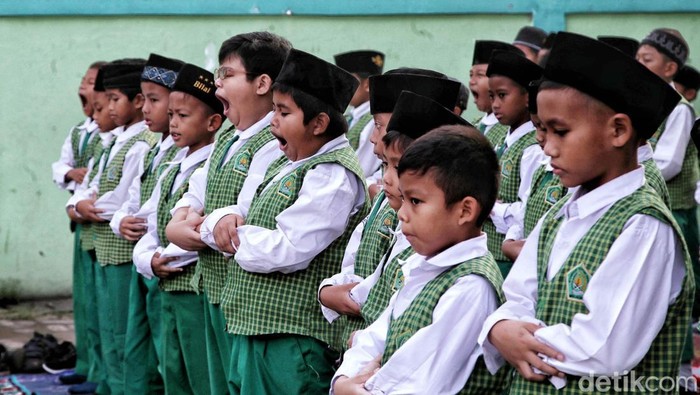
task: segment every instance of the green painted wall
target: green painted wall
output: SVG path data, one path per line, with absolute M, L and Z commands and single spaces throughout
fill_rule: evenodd
M 510 41 L 521 26 L 532 23 L 531 13 L 497 15 L 485 14 L 386 16 L 219 16 L 46 16 L 0 17 L 0 45 L 3 55 L 0 61 L 0 115 L 0 136 L 4 142 L 0 148 L 0 295 L 16 292 L 21 298 L 70 294 L 72 241 L 63 207 L 68 195 L 52 185 L 50 164 L 58 157 L 60 146 L 70 126 L 82 119 L 76 88 L 87 65 L 97 59 L 110 60 L 121 57 L 147 57 L 150 52 L 157 52 L 203 66 L 214 60 L 221 41 L 237 33 L 255 30 L 269 30 L 289 38 L 296 47 L 330 60 L 334 53 L 361 48 L 376 48 L 387 53 L 386 68 L 412 66 L 436 69 L 467 82 L 474 39 L 485 38 Z M 679 14 L 657 15 L 635 14 L 597 15 L 568 14 L 566 29 L 591 35 L 618 34 L 640 38 L 655 26 L 678 27 L 692 44 L 691 55 L 700 53 L 700 31 L 691 24 L 699 14 Z M 466 118 L 471 119 L 477 112 L 471 107 Z

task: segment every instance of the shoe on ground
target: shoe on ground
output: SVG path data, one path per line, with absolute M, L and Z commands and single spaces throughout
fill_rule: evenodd
M 85 375 L 79 374 L 72 370 L 69 370 L 60 374 L 58 379 L 62 384 L 67 385 L 72 385 L 79 384 L 83 383 L 87 381 L 87 377 Z
M 45 356 L 43 365 L 42 366 L 45 371 L 52 374 L 59 374 L 74 368 L 77 360 L 76 350 L 72 343 L 65 341 L 60 344 L 48 350 L 48 355 Z
M 91 382 L 85 382 L 83 383 L 74 385 L 68 388 L 68 394 L 94 394 L 97 388 L 97 383 Z

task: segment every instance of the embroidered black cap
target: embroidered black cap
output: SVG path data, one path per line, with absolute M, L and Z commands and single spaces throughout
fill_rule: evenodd
M 499 50 L 509 52 L 523 56 L 525 55 L 521 50 L 513 45 L 504 42 L 488 40 L 476 40 L 474 48 L 474 52 L 472 61 L 472 65 L 479 64 L 488 64 L 492 54 L 494 51 Z
M 447 125 L 458 125 L 473 126 L 468 122 L 439 103 L 427 97 L 408 91 L 402 91 L 396 103 L 390 120 L 387 126 L 387 131 L 396 131 L 415 139 L 440 126 Z
M 172 89 L 179 71 L 185 63 L 179 60 L 165 57 L 157 54 L 151 53 L 141 73 L 141 80 L 155 83 L 169 89 Z
M 207 70 L 191 64 L 184 64 L 178 72 L 178 76 L 173 85 L 172 90 L 186 93 L 195 97 L 207 105 L 216 113 L 223 114 L 223 104 L 216 98 L 215 94 L 216 88 L 214 84 L 215 79 L 213 74 Z
M 666 29 L 660 28 L 662 29 L 655 29 L 641 41 L 641 45 L 650 45 L 652 46 L 669 57 L 679 65 L 679 67 L 684 65 L 687 60 L 689 52 L 689 48 L 683 39 L 677 35 L 672 33 Z
M 145 59 L 132 58 L 134 59 L 119 59 L 105 65 L 100 69 L 103 71 L 102 80 L 103 87 L 106 89 L 135 89 L 140 90 L 141 74 L 146 63 Z
M 638 48 L 640 44 L 637 40 L 631 38 L 618 36 L 597 36 L 598 40 L 615 48 L 635 59 Z
M 427 97 L 436 101 L 444 107 L 453 108 L 457 101 L 461 84 L 457 81 L 453 81 L 445 78 L 439 78 L 413 74 L 392 74 L 386 73 L 383 75 L 370 77 L 369 81 L 370 91 L 370 111 L 372 114 L 385 113 L 392 113 L 402 91 L 406 90 Z
M 555 40 L 543 73 L 544 78 L 576 89 L 604 103 L 617 112 L 627 114 L 630 118 L 635 129 L 642 137 L 647 138 L 651 136 L 680 100 L 678 93 L 669 85 L 639 62 L 614 48 L 597 40 L 580 35 L 561 31 Z
M 277 78 L 275 83 L 283 84 L 297 89 L 327 104 L 336 110 L 342 113 L 346 108 L 359 85 L 358 80 L 348 72 L 311 54 L 292 48 Z
M 490 77 L 494 75 L 501 75 L 509 78 L 525 88 L 528 86 L 531 81 L 541 78 L 542 72 L 542 68 L 533 62 L 522 56 L 510 52 L 502 51 L 493 51 L 486 74 Z
M 372 50 L 357 50 L 334 55 L 335 64 L 339 67 L 351 73 L 355 73 L 362 74 L 367 77 L 373 75 L 377 75 L 382 74 L 385 57 L 384 53 Z

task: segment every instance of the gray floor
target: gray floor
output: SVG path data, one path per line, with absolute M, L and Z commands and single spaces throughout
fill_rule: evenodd
M 11 305 L 6 308 L 0 308 L 0 342 L 9 350 L 19 348 L 30 339 L 35 331 L 45 334 L 52 334 L 60 341 L 66 341 L 75 342 L 72 299 L 66 297 L 65 299 L 41 300 L 22 302 L 16 305 Z

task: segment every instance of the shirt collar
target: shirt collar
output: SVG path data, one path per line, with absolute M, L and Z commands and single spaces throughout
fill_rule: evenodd
M 236 129 L 236 134 L 238 134 L 240 139 L 243 140 L 247 139 L 253 136 L 262 130 L 270 124 L 274 112 L 271 111 L 258 121 L 245 130 Z
M 472 259 L 484 256 L 488 253 L 487 240 L 487 234 L 483 233 L 476 237 L 462 241 L 452 246 L 438 254 L 430 258 L 417 254 L 412 255 L 406 262 L 404 266 L 407 270 L 404 271 L 405 277 L 409 275 L 411 270 L 419 269 L 425 271 L 443 271 L 448 268 Z
M 591 191 L 587 191 L 580 187 L 574 192 L 570 200 L 566 202 L 559 213 L 557 213 L 557 217 L 564 215 L 567 219 L 575 217 L 582 219 L 607 208 L 619 200 L 630 195 L 645 184 L 644 170 L 641 166 L 636 169 L 620 176 L 598 187 Z
M 522 137 L 528 133 L 535 129 L 533 124 L 530 120 L 514 130 L 509 132 L 506 137 L 505 141 L 508 147 L 512 146 L 516 142 Z
M 352 109 L 351 113 L 353 118 L 354 119 L 358 119 L 368 113 L 370 109 L 370 105 L 369 101 L 367 101 Z
M 159 139 L 157 144 L 160 148 L 160 152 L 163 152 L 167 150 L 174 145 L 174 141 L 172 138 L 172 136 L 168 135 L 165 139 L 161 140 L 160 141 Z
M 171 163 L 177 164 L 178 162 L 180 165 L 180 172 L 184 172 L 196 166 L 200 163 L 204 161 L 208 158 L 213 145 L 213 143 L 201 148 L 196 151 L 190 155 L 187 155 L 189 151 L 189 147 L 186 147 L 179 151 Z
M 487 114 L 485 114 L 479 122 L 487 126 L 494 125 L 499 122 L 498 121 L 498 120 L 493 112 Z
M 88 132 L 86 133 L 91 133 L 99 128 L 96 122 L 91 118 L 87 118 L 85 122 L 81 127 L 81 128 L 86 130 Z
M 645 161 L 653 158 L 653 150 L 650 144 L 648 142 L 643 145 L 639 147 L 638 146 L 637 155 L 637 160 L 640 164 Z
M 329 152 L 347 147 L 350 147 L 349 142 L 344 134 L 339 136 L 323 145 L 316 153 L 309 157 L 300 160 L 295 162 L 291 162 L 295 167 L 315 157 Z
M 124 127 L 122 126 L 116 129 L 121 129 L 121 132 L 117 136 L 117 142 L 123 142 L 127 140 L 141 132 L 146 128 L 145 121 L 140 121 L 130 126 L 124 130 Z

